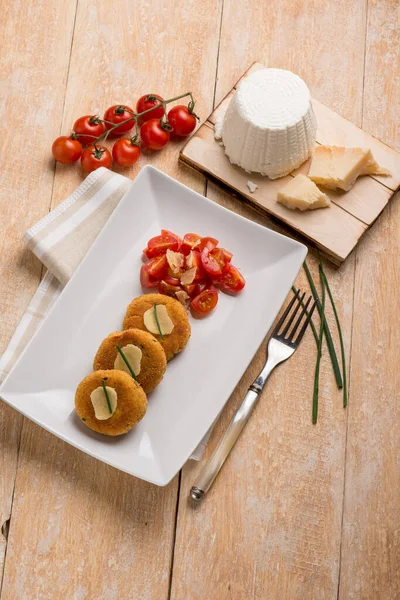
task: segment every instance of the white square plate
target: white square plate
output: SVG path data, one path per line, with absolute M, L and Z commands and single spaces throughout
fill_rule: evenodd
M 140 173 L 118 206 L 1 388 L 1 397 L 20 412 L 62 439 L 93 456 L 126 472 L 159 485 L 166 485 L 180 469 L 220 412 L 265 336 L 286 297 L 307 253 L 305 246 L 226 210 L 148 165 Z M 246 287 L 237 297 L 221 294 L 215 312 L 200 322 L 191 318 L 192 336 L 186 349 L 169 363 L 164 380 L 149 397 L 148 412 L 138 426 L 124 437 L 110 438 L 92 432 L 79 421 L 74 410 L 74 396 L 77 385 L 92 369 L 92 360 L 102 339 L 121 327 L 126 307 L 133 298 L 143 293 L 139 281 L 142 251 L 150 237 L 159 234 L 162 227 L 181 235 L 190 231 L 215 237 L 234 254 L 234 261 L 246 278 Z

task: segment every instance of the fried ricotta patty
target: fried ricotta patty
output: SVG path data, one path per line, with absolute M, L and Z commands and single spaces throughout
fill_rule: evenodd
M 191 335 L 191 329 L 187 312 L 179 301 L 166 295 L 151 293 L 135 298 L 128 306 L 123 324 L 124 329 L 136 328 L 147 331 L 144 321 L 143 316 L 146 311 L 154 307 L 154 304 L 166 306 L 168 314 L 174 324 L 174 328 L 170 334 L 165 334 L 162 339 L 161 335 L 154 334 L 154 336 L 161 344 L 165 352 L 168 361 L 184 349 Z
M 133 371 L 139 384 L 141 385 L 146 394 L 152 391 L 161 381 L 166 370 L 167 363 L 165 353 L 162 346 L 151 333 L 138 329 L 125 329 L 127 330 L 112 333 L 104 339 L 100 346 L 94 359 L 93 368 L 95 370 L 119 369 L 131 374 L 129 369 L 122 358 L 117 346 L 119 346 L 127 359 L 129 358 L 129 351 L 133 345 L 139 348 L 141 354 L 140 365 L 137 374 L 134 367 Z M 131 368 L 135 365 L 130 364 Z
M 111 436 L 116 436 L 126 433 L 144 417 L 147 409 L 147 400 L 146 395 L 141 386 L 129 375 L 123 371 L 115 370 L 99 370 L 85 377 L 78 386 L 75 397 L 75 407 L 78 415 L 84 424 L 91 429 L 99 433 Z M 91 395 L 101 394 L 103 383 L 108 390 L 111 401 L 116 400 L 115 412 L 108 418 L 101 420 L 96 417 Z

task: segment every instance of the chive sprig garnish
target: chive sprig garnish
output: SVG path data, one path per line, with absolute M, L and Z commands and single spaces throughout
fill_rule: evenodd
M 317 357 L 315 369 L 314 384 L 313 395 L 312 416 L 312 420 L 313 424 L 317 424 L 318 410 L 319 388 L 319 381 L 320 365 L 322 354 L 322 345 L 324 333 L 325 313 L 325 300 L 326 296 L 325 291 L 325 282 L 322 274 L 321 263 L 319 266 L 319 271 L 321 283 L 322 292 L 321 311 L 321 317 L 319 335 Z
M 109 411 L 110 414 L 112 414 L 112 409 L 111 404 L 104 380 L 102 380 L 102 385 L 104 393 L 106 398 L 107 404 Z
M 128 368 L 131 375 L 136 381 L 137 379 L 137 377 L 128 360 L 126 356 L 121 347 L 117 344 L 116 347 L 117 350 L 121 356 L 127 367 Z
M 329 327 L 327 323 L 320 299 L 318 294 L 310 271 L 305 261 L 304 261 L 303 265 L 313 296 L 315 300 L 320 317 L 322 322 L 323 330 L 325 334 L 327 344 L 330 355 L 335 377 L 338 388 L 343 388 L 343 382 L 337 357 Z
M 346 408 L 348 400 L 347 395 L 347 385 L 346 364 L 345 351 L 343 338 L 342 331 L 340 323 L 339 318 L 335 304 L 328 281 L 321 262 L 320 264 L 321 274 L 328 293 L 331 305 L 333 310 L 338 331 L 341 353 L 342 368 L 343 384 L 343 407 Z
M 159 333 L 160 336 L 162 340 L 164 340 L 164 336 L 163 336 L 159 321 L 157 311 L 157 305 L 158 304 L 154 303 L 153 307 L 155 319 Z

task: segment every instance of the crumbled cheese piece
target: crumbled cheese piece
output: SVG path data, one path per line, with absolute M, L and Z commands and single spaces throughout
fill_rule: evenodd
M 174 274 L 179 274 L 182 267 L 183 267 L 184 263 L 184 256 L 182 253 L 171 251 L 173 250 L 168 249 L 166 252 L 166 256 L 169 266 Z
M 255 191 L 258 187 L 258 185 L 253 182 L 249 180 L 248 180 L 246 185 L 249 189 L 251 193 L 254 193 Z
M 196 274 L 197 268 L 198 267 L 192 267 L 183 273 L 180 278 L 180 281 L 182 285 L 187 285 L 191 284 L 194 280 Z
M 102 386 L 95 388 L 95 390 L 90 394 L 90 398 L 94 409 L 95 414 L 95 418 L 99 420 L 106 420 L 110 418 L 115 412 L 117 407 L 117 394 L 114 388 L 107 386 L 106 387 L 112 411 L 110 415 L 107 399 Z
M 330 200 L 307 176 L 300 174 L 293 178 L 278 192 L 277 201 L 280 203 L 293 210 L 298 209 L 301 211 L 310 210 L 330 206 Z
M 155 309 L 157 312 L 158 321 L 162 335 L 167 335 L 171 333 L 174 328 L 174 324 L 170 317 L 169 317 L 167 309 L 165 305 L 160 304 L 155 307 L 156 308 L 152 307 L 145 312 L 143 316 L 145 326 L 150 332 L 154 334 L 159 335 L 160 333 L 155 316 Z
M 142 351 L 139 347 L 132 344 L 127 344 L 121 348 L 123 352 L 135 375 L 139 374 L 141 369 Z M 114 369 L 120 370 L 124 371 L 130 375 L 132 375 L 128 367 L 122 357 L 119 351 L 114 362 Z
M 175 292 L 175 294 L 178 300 L 185 306 L 186 305 L 186 301 L 191 297 L 187 294 L 187 292 L 183 290 L 178 290 L 180 291 Z
M 390 175 L 389 171 L 380 167 L 369 149 L 355 148 L 350 148 L 331 146 L 317 146 L 313 156 L 308 176 L 314 182 L 330 189 L 340 189 L 346 191 L 350 190 L 359 176 L 376 174 L 377 175 Z

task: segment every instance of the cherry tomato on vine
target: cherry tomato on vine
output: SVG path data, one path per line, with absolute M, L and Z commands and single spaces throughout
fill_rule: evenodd
M 112 163 L 112 157 L 108 149 L 103 146 L 97 146 L 91 145 L 86 148 L 82 153 L 81 162 L 83 170 L 89 173 L 101 167 L 110 167 Z
M 79 118 L 74 122 L 73 129 L 74 133 L 79 135 L 78 140 L 82 145 L 86 145 L 93 144 L 96 138 L 100 136 L 105 130 L 104 123 L 96 116 L 87 115 Z
M 112 150 L 112 155 L 113 159 L 118 165 L 126 167 L 134 165 L 140 157 L 140 146 L 132 140 L 134 138 L 119 138 L 114 144 Z
M 163 98 L 156 94 L 147 94 L 140 97 L 137 102 L 136 107 L 136 112 L 139 113 L 143 112 L 159 105 Z M 141 125 L 148 120 L 156 118 L 161 119 L 164 115 L 164 109 L 162 106 L 153 110 L 139 118 L 139 124 Z
M 105 126 L 107 130 L 111 129 L 115 124 L 122 123 L 117 127 L 110 133 L 109 137 L 114 137 L 126 133 L 131 130 L 134 124 L 133 120 L 126 123 L 123 122 L 129 119 L 133 116 L 133 110 L 129 107 L 125 105 L 113 105 L 106 110 L 104 114 L 104 120 L 108 122 Z
M 169 142 L 170 138 L 170 134 L 161 124 L 159 119 L 154 119 L 154 118 L 145 122 L 142 126 L 140 131 L 141 139 L 144 145 L 148 148 L 152 150 L 160 150 Z
M 173 107 L 168 113 L 168 120 L 170 124 L 173 129 L 173 133 L 175 136 L 182 137 L 188 136 L 196 127 L 196 118 L 193 113 L 191 113 L 188 107 L 184 105 L 179 105 Z
M 67 136 L 60 136 L 53 141 L 52 148 L 52 154 L 55 159 L 60 162 L 66 164 L 70 164 L 78 160 L 82 153 L 82 147 L 81 143 L 77 140 Z

